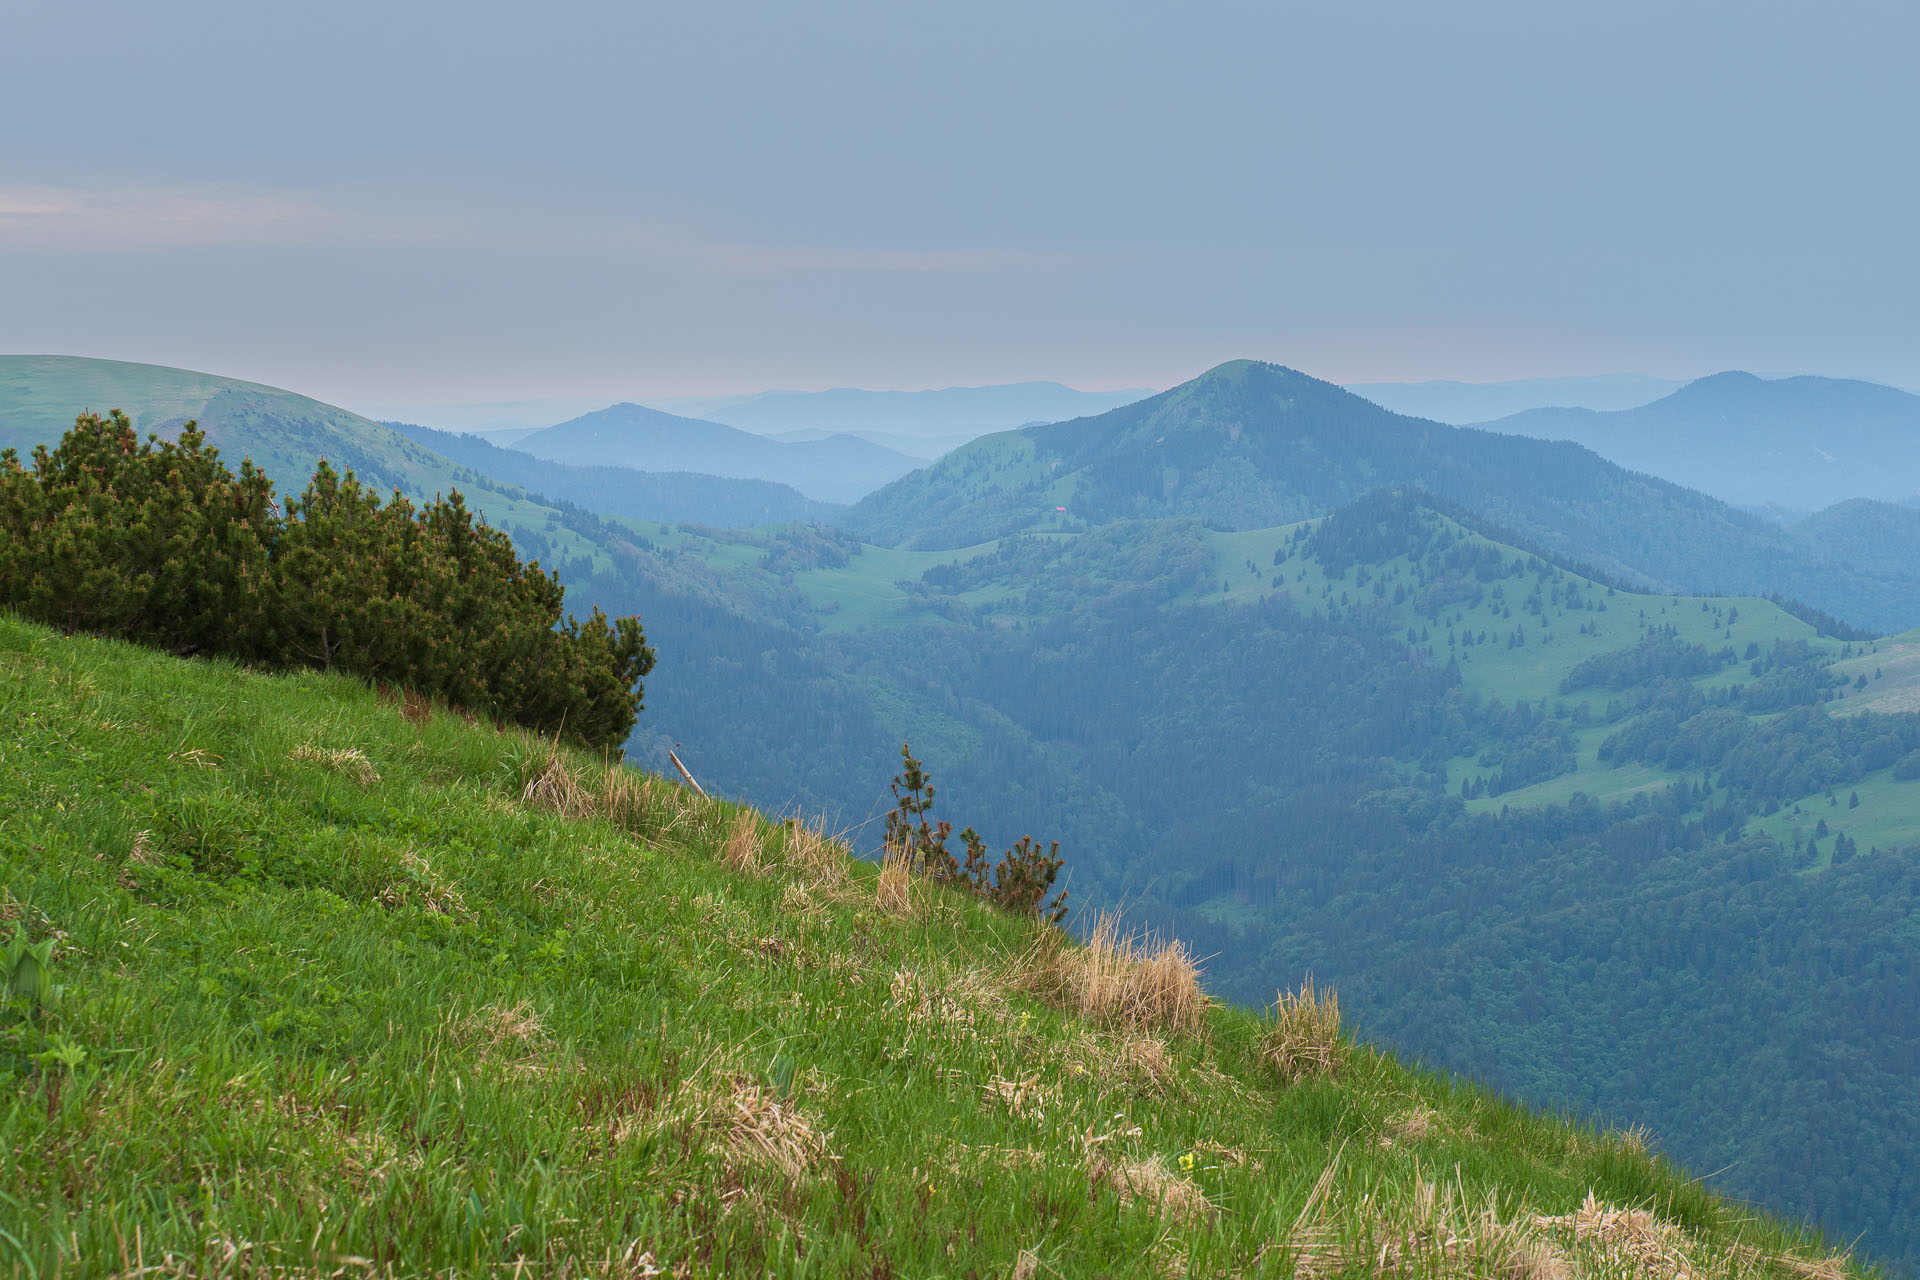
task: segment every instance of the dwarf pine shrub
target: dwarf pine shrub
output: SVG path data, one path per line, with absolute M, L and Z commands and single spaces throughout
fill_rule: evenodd
M 397 491 L 388 500 L 322 461 L 303 493 L 278 509 L 271 479 L 247 460 L 234 475 L 192 422 L 170 443 L 152 435 L 140 442 L 126 414 L 82 414 L 55 449 L 37 448 L 28 467 L 10 450 L 0 453 L 0 605 L 59 628 L 124 638 L 181 654 L 220 654 L 258 665 L 347 672 L 593 746 L 623 742 L 643 705 L 641 680 L 654 658 L 637 617 L 562 619 L 563 589 L 555 576 L 519 559 L 508 536 L 475 520 L 458 491 L 418 508 Z

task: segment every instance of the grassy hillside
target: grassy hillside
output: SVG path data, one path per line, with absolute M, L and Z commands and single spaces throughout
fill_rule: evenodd
M 379 492 L 396 487 L 417 500 L 459 489 L 472 507 L 550 563 L 566 555 L 609 564 L 601 537 L 519 488 L 457 464 L 381 424 L 311 398 L 258 384 L 159 366 L 56 356 L 0 356 L 0 448 L 15 448 L 24 458 L 36 444 L 55 445 L 82 410 L 123 409 L 141 432 L 171 436 L 187 419 L 195 419 L 233 467 L 248 457 L 265 470 L 282 492 L 299 493 L 323 457 L 341 471 L 350 469 Z
M 265 677 L 0 621 L 0 918 L 50 951 L 55 992 L 38 1008 L 15 996 L 0 1017 L 0 1254 L 10 1275 L 618 1274 L 963 1275 L 1841 1276 L 1846 1269 L 1817 1245 L 1711 1197 L 1627 1135 L 1596 1133 L 1402 1066 L 1392 1056 L 1326 1036 L 1325 1002 L 1281 1022 L 1198 1000 L 1179 952 L 1104 961 L 972 902 L 857 862 L 810 832 L 456 716 L 322 676 Z
M 24 456 L 36 445 L 56 443 L 82 409 L 122 408 L 140 431 L 170 436 L 188 419 L 196 419 L 232 467 L 251 457 L 285 493 L 300 491 L 322 457 L 381 491 L 397 487 L 417 501 L 458 489 L 490 523 L 509 532 L 523 552 L 575 576 L 617 569 L 640 538 L 628 518 L 738 517 L 755 523 L 824 516 L 832 510 L 783 487 L 708 476 L 638 476 L 629 471 L 558 466 L 515 453 L 525 472 L 474 466 L 508 453 L 479 444 L 471 458 L 451 458 L 434 449 L 436 432 L 415 438 L 335 406 L 272 387 L 166 367 L 67 357 L 0 356 L 0 448 L 13 447 Z

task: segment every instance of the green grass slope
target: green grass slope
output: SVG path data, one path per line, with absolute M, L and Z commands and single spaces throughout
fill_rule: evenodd
M 345 679 L 263 676 L 0 621 L 0 921 L 51 950 L 54 992 L 40 1009 L 10 998 L 0 1019 L 0 1265 L 11 1275 L 951 1275 L 1841 1276 L 1847 1269 L 1808 1241 L 1713 1198 L 1625 1135 L 1600 1135 L 1342 1043 L 1336 1076 L 1284 1079 L 1263 1055 L 1272 1021 L 1226 1007 L 1186 1005 L 1196 1025 L 1096 1016 L 1031 995 L 1034 974 L 1069 972 L 1083 952 L 1049 947 L 1033 927 L 920 883 L 906 887 L 796 828 L 435 709 L 387 701 Z
M 155 431 L 168 435 L 187 419 L 197 419 L 212 441 L 236 464 L 247 455 L 283 485 L 297 491 L 323 455 L 339 469 L 354 468 L 367 482 L 425 495 L 453 484 L 456 472 L 446 460 L 363 417 L 313 399 L 261 384 L 161 366 L 60 356 L 0 357 L 0 447 L 13 447 L 24 455 L 38 444 L 55 444 L 81 410 L 123 409 L 142 434 Z

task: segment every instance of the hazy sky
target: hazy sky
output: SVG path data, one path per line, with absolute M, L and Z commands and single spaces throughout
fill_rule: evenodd
M 1227 357 L 1267 357 L 1332 379 L 1498 378 L 1627 370 L 1682 377 L 1728 367 L 1855 374 L 1920 386 L 1919 12 L 1908 2 L 1284 3 L 780 3 L 315 4 L 7 2 L 0 66 L 0 349 L 143 359 L 250 377 L 341 401 L 690 394 L 849 384 L 907 388 L 1053 377 L 1085 388 L 1171 384 Z

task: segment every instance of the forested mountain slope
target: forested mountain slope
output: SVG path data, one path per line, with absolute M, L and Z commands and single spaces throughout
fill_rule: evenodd
M 1901 576 L 1920 583 L 1920 508 L 1856 497 L 1818 512 L 1791 526 L 1789 531 L 1817 549 L 1819 554 L 1833 561 L 1890 577 Z
M 1541 408 L 1479 424 L 1491 430 L 1544 439 L 1574 441 L 1623 466 L 1653 474 L 1739 505 L 1812 510 L 1859 497 L 1895 501 L 1920 494 L 1920 396 L 1891 387 L 1861 381 L 1804 376 L 1766 380 L 1747 373 L 1728 372 L 1697 380 L 1649 404 L 1612 411 Z
M 1920 595 L 1914 583 L 1828 562 L 1769 523 L 1693 491 L 1618 467 L 1580 447 L 1402 418 L 1328 383 L 1273 365 L 1238 360 L 1153 398 L 1097 416 L 986 437 L 862 500 L 841 519 L 845 527 L 882 544 L 948 549 L 1027 529 L 1080 528 L 1116 520 L 1189 516 L 1223 529 L 1254 529 L 1321 514 L 1379 487 L 1414 484 L 1462 504 L 1558 554 L 1659 590 L 1786 594 L 1860 625 L 1896 630 L 1920 622 Z

